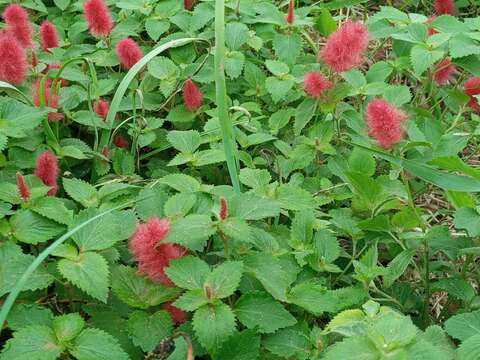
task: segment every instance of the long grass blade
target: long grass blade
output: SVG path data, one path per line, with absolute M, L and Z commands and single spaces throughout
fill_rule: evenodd
M 216 102 L 222 137 L 227 165 L 232 185 L 236 193 L 241 193 L 236 152 L 237 154 L 236 144 L 234 138 L 234 132 L 233 125 L 230 119 L 227 101 L 226 83 L 224 70 L 225 66 L 225 7 L 224 0 L 216 0 L 215 5 L 215 51 L 214 60 L 215 74 L 216 96 Z

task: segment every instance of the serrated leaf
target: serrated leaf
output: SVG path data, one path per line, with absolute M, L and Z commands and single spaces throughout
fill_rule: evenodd
M 297 330 L 293 329 L 282 329 L 276 333 L 267 337 L 264 343 L 267 350 L 274 354 L 279 356 L 283 358 L 289 358 L 293 357 L 297 355 L 301 358 L 304 358 L 307 352 L 307 349 L 309 345 L 309 340 L 307 336 L 301 332 Z
M 207 263 L 197 257 L 191 256 L 186 256 L 172 260 L 169 265 L 165 270 L 165 272 L 170 279 L 178 286 L 185 289 L 192 290 L 202 289 L 205 282 L 210 273 L 210 269 Z
M 92 252 L 85 252 L 80 254 L 76 260 L 62 259 L 58 262 L 58 269 L 63 276 L 73 284 L 93 297 L 105 303 L 107 301 L 109 282 L 109 271 L 107 261 L 99 254 Z
M 53 312 L 48 308 L 35 304 L 18 304 L 13 307 L 8 316 L 7 320 L 9 328 L 15 331 L 28 326 L 33 325 L 43 325 L 51 328 L 53 317 Z
M 41 198 L 33 204 L 30 208 L 33 211 L 51 220 L 53 220 L 61 224 L 68 225 L 70 224 L 73 218 L 73 211 L 66 208 L 64 201 L 58 198 L 49 196 Z
M 238 50 L 242 45 L 246 43 L 249 37 L 249 29 L 245 24 L 237 22 L 233 22 L 227 24 L 225 28 L 225 40 L 227 47 L 231 50 Z
M 30 255 L 24 254 L 19 246 L 10 241 L 0 243 L 0 297 L 12 290 L 23 274 L 34 260 L 34 256 Z M 49 286 L 53 282 L 54 278 L 43 267 L 39 267 L 30 276 L 22 289 L 24 291 L 42 289 Z
M 276 55 L 279 60 L 291 65 L 295 64 L 296 59 L 300 55 L 302 46 L 302 39 L 299 34 L 295 33 L 289 33 L 285 34 L 283 33 L 277 32 L 273 39 L 272 45 Z
M 477 311 L 455 315 L 449 318 L 445 323 L 445 329 L 450 336 L 459 340 L 464 341 L 471 337 L 480 335 L 480 310 Z
M 85 329 L 76 339 L 69 352 L 78 360 L 109 360 L 113 359 L 118 360 L 129 360 L 128 354 L 122 349 L 117 340 L 107 333 L 98 329 Z
M 417 76 L 421 76 L 424 72 L 443 57 L 444 55 L 443 51 L 437 50 L 431 50 L 423 45 L 415 45 L 412 49 L 410 58 L 414 71 Z
M 164 205 L 168 198 L 168 195 L 161 188 L 155 187 L 157 188 L 145 188 L 140 191 L 137 198 L 136 207 L 136 212 L 142 221 L 146 221 L 151 217 L 155 216 L 160 218 L 163 217 L 163 211 Z
M 141 347 L 144 352 L 150 352 L 159 344 L 161 340 L 170 336 L 173 329 L 173 322 L 171 317 L 166 311 L 161 310 L 151 314 L 138 310 L 131 313 L 127 322 L 128 330 L 134 344 Z
M 63 178 L 63 182 L 64 188 L 68 195 L 81 204 L 86 207 L 96 207 L 99 201 L 98 196 L 97 190 L 93 186 L 86 182 L 82 180 L 78 179 L 73 179 Z
M 231 213 L 236 217 L 246 220 L 260 220 L 265 218 L 278 216 L 280 212 L 280 206 L 278 202 L 271 199 L 260 197 L 252 193 L 242 194 L 239 196 L 232 199 L 231 208 Z
M 12 232 L 15 238 L 24 243 L 35 244 L 41 243 L 49 240 L 62 233 L 66 228 L 55 222 L 33 212 L 27 209 L 23 209 L 18 211 L 12 216 L 10 220 L 12 228 Z
M 280 203 L 280 206 L 284 209 L 298 211 L 308 209 L 313 209 L 316 205 L 312 195 L 307 191 L 297 186 L 290 184 L 283 184 L 278 187 L 277 192 L 276 200 Z
M 267 291 L 275 298 L 282 301 L 287 301 L 287 290 L 291 282 L 286 272 L 282 267 L 281 261 L 272 255 L 264 253 L 255 253 L 248 256 L 244 259 L 245 271 L 250 273 L 256 277 L 262 284 Z
M 124 211 L 113 211 L 91 222 L 86 226 L 77 231 L 72 237 L 79 248 L 80 252 L 95 250 L 103 250 L 108 248 L 120 241 L 128 238 L 134 233 L 136 222 L 136 218 L 132 210 Z M 101 211 L 91 208 L 82 211 L 75 217 L 71 227 L 72 228 L 98 215 Z
M 288 327 L 293 325 L 298 321 L 284 308 L 282 304 L 275 300 L 269 295 L 263 292 L 256 292 L 245 294 L 235 303 L 234 311 L 241 323 L 250 329 L 256 329 L 262 333 L 273 333 L 279 329 Z
M 136 269 L 121 265 L 112 269 L 112 290 L 121 301 L 135 308 L 146 309 L 174 299 L 180 292 L 179 288 L 169 287 L 154 283 L 147 278 L 138 274 Z
M 197 310 L 193 317 L 193 326 L 196 335 L 200 343 L 211 353 L 215 353 L 219 351 L 222 344 L 235 332 L 235 317 L 229 306 L 223 303 L 220 303 L 215 305 L 207 305 Z
M 340 359 L 345 360 L 375 360 L 379 359 L 379 354 L 376 349 L 374 345 L 365 337 L 351 337 L 345 339 L 342 341 L 335 344 L 328 349 L 324 357 L 324 360 L 336 360 Z
M 475 290 L 470 283 L 462 278 L 459 277 L 443 278 L 432 284 L 432 289 L 437 292 L 438 290 L 447 292 L 451 296 L 464 301 L 468 303 L 474 298 L 476 294 Z
M 194 178 L 185 174 L 181 174 L 171 174 L 167 175 L 160 179 L 159 183 L 165 184 L 180 192 L 196 192 L 200 191 L 200 183 Z
M 61 344 L 65 344 L 73 339 L 80 334 L 84 327 L 85 323 L 84 319 L 77 313 L 72 313 L 59 316 L 54 318 L 52 326 L 56 337 Z
M 218 359 L 239 360 L 255 360 L 259 358 L 260 352 L 260 337 L 253 331 L 245 330 L 239 333 L 236 333 L 232 336 L 223 344 L 222 348 L 219 352 Z
M 455 213 L 454 223 L 455 227 L 459 229 L 463 229 L 467 230 L 468 234 L 473 237 L 480 236 L 480 215 L 475 209 L 469 208 L 459 208 Z
M 384 285 L 388 288 L 393 285 L 394 281 L 398 279 L 406 270 L 415 253 L 415 250 L 404 250 L 399 254 L 388 264 L 387 268 L 387 272 L 383 278 Z
M 218 299 L 222 299 L 229 296 L 233 294 L 237 288 L 240 282 L 243 272 L 243 263 L 239 261 L 227 261 L 213 269 L 211 273 L 206 276 L 204 287 L 210 288 L 214 297 Z
M 168 133 L 167 139 L 173 147 L 179 151 L 187 153 L 192 153 L 196 151 L 201 143 L 200 133 L 194 130 L 184 131 L 179 131 L 173 130 Z
M 54 360 L 58 358 L 64 350 L 63 346 L 57 343 L 57 340 L 51 328 L 41 325 L 30 325 L 14 333 L 13 338 L 8 340 L 1 354 L 1 360 Z
M 480 334 L 472 336 L 462 343 L 457 350 L 457 355 L 456 360 L 478 360 L 478 355 L 480 352 Z
M 295 135 L 299 136 L 301 132 L 314 116 L 317 108 L 317 100 L 310 98 L 306 98 L 300 103 L 296 109 L 295 116 L 294 129 Z
M 209 237 L 216 232 L 211 219 L 209 215 L 192 214 L 178 220 L 173 223 L 165 241 L 166 242 L 176 243 L 184 246 L 194 251 L 202 251 Z
M 194 311 L 200 307 L 209 303 L 210 300 L 206 297 L 205 291 L 202 289 L 196 290 L 189 290 L 184 293 L 175 301 L 173 305 L 178 308 L 187 311 Z
M 169 198 L 166 202 L 164 207 L 165 215 L 170 218 L 183 217 L 187 215 L 189 211 L 193 208 L 197 200 L 196 194 L 184 193 L 179 193 Z

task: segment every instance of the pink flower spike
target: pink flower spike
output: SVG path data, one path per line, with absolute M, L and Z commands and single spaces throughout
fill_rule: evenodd
M 19 194 L 24 201 L 28 201 L 30 197 L 30 190 L 23 176 L 20 172 L 16 172 L 16 177 L 17 187 Z
M 58 191 L 58 187 L 57 180 L 59 173 L 59 168 L 58 161 L 55 155 L 50 151 L 44 151 L 37 159 L 36 168 L 34 174 L 41 179 L 43 183 L 51 188 L 48 193 L 49 196 L 55 196 Z
M 189 78 L 184 85 L 183 92 L 183 96 L 185 107 L 190 111 L 196 111 L 202 105 L 203 99 L 203 94 L 195 83 Z
M 364 60 L 364 54 L 368 48 L 369 40 L 369 34 L 366 26 L 361 22 L 354 22 L 348 19 L 342 26 L 329 36 L 325 45 L 320 51 L 320 55 L 323 60 L 330 68 L 336 72 L 343 72 L 359 66 Z
M 317 71 L 311 71 L 313 72 L 306 73 L 304 77 L 304 89 L 306 93 L 310 96 L 315 98 L 319 98 L 323 95 L 325 91 L 332 88 L 333 83 L 326 78 L 321 72 Z
M 455 16 L 457 13 L 457 8 L 454 0 L 435 0 L 434 5 L 435 10 L 437 15 L 450 15 Z
M 290 0 L 288 7 L 288 10 L 287 15 L 285 18 L 287 24 L 292 25 L 294 21 L 295 16 L 294 12 L 295 6 L 294 0 Z
M 122 39 L 117 45 L 116 50 L 117 54 L 121 62 L 123 67 L 128 70 L 132 67 L 143 57 L 143 53 L 138 44 L 133 40 L 129 38 Z
M 433 77 L 435 81 L 438 85 L 446 85 L 450 83 L 453 79 L 455 75 L 459 73 L 455 65 L 451 63 L 450 59 L 444 59 L 436 65 Z
M 16 4 L 11 4 L 5 9 L 3 13 L 3 17 L 7 26 L 6 30 L 18 40 L 22 47 L 27 48 L 32 47 L 33 43 L 32 38 L 33 31 L 32 26 L 29 20 L 27 11 L 21 6 Z
M 220 209 L 219 216 L 221 220 L 223 220 L 227 219 L 229 215 L 228 204 L 225 198 L 221 196 L 220 201 Z
M 130 250 L 138 264 L 138 269 L 139 273 L 147 275 L 151 280 L 169 286 L 173 286 L 172 282 L 165 273 L 164 270 L 169 264 L 172 259 L 178 258 L 187 254 L 188 250 L 182 246 L 177 244 L 163 242 L 170 230 L 170 222 L 166 219 L 161 219 L 154 217 L 143 224 L 138 225 L 135 233 L 131 239 L 129 245 Z
M 108 114 L 110 104 L 109 103 L 107 100 L 100 99 L 96 101 L 95 100 L 93 108 L 94 110 L 101 118 L 106 119 L 106 118 Z
M 470 77 L 464 84 L 464 90 L 465 94 L 469 96 L 470 98 L 468 105 L 476 112 L 480 112 L 480 105 L 475 95 L 480 95 L 480 77 Z
M 170 313 L 174 323 L 177 325 L 184 323 L 187 319 L 187 313 L 184 311 L 172 305 L 172 302 L 169 302 L 162 304 L 162 308 Z
M 86 0 L 84 3 L 84 14 L 90 30 L 91 34 L 96 37 L 105 37 L 109 36 L 114 26 L 114 23 L 109 9 L 104 0 Z
M 184 0 L 184 9 L 190 11 L 193 9 L 194 4 L 194 0 Z
M 23 83 L 26 78 L 28 67 L 27 59 L 25 51 L 16 38 L 8 34 L 2 34 L 0 37 L 0 80 L 16 85 Z
M 60 44 L 58 32 L 54 24 L 48 21 L 44 21 L 40 27 L 40 31 L 41 45 L 43 50 L 47 52 L 52 48 L 57 48 Z
M 366 112 L 366 120 L 369 131 L 369 135 L 376 139 L 380 146 L 385 149 L 389 149 L 392 147 L 402 139 L 404 133 L 403 124 L 408 118 L 404 112 L 384 100 L 378 98 L 373 100 L 368 104 Z

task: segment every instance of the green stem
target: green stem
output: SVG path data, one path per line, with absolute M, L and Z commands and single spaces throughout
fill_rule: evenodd
M 236 155 L 237 148 L 235 144 L 233 126 L 230 120 L 228 109 L 227 100 L 226 83 L 224 70 L 225 66 L 225 26 L 224 22 L 225 12 L 224 0 L 216 0 L 215 5 L 215 54 L 214 59 L 215 75 L 216 97 L 216 103 L 218 111 L 218 117 L 220 124 L 226 160 L 231 182 L 235 192 L 241 193 Z

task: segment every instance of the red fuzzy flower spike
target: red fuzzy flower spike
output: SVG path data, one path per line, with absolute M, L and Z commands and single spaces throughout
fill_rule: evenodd
M 336 31 L 329 36 L 325 45 L 321 50 L 320 55 L 324 62 L 333 70 L 337 72 L 343 72 L 359 66 L 364 60 L 364 54 L 368 47 L 369 41 L 369 34 L 366 26 L 361 22 L 355 22 L 348 20 Z
M 40 27 L 40 31 L 41 45 L 43 50 L 48 52 L 52 48 L 57 48 L 60 44 L 58 32 L 54 24 L 48 21 L 44 21 Z
M 434 5 L 435 10 L 438 16 L 439 15 L 450 15 L 455 16 L 457 13 L 457 9 L 454 0 L 435 0 Z
M 0 80 L 16 85 L 21 84 L 25 79 L 27 74 L 28 66 L 26 54 L 24 49 L 17 40 L 17 39 L 8 34 L 2 34 L 0 37 Z
M 228 206 L 226 199 L 223 197 L 221 197 L 220 200 L 220 209 L 219 216 L 221 220 L 223 220 L 227 219 L 229 215 Z
M 193 9 L 194 5 L 194 0 L 184 0 L 184 9 L 190 11 Z
M 44 184 L 51 187 L 50 191 L 48 193 L 49 196 L 54 196 L 58 191 L 58 187 L 57 180 L 59 173 L 59 168 L 58 161 L 55 155 L 50 151 L 44 151 L 37 159 L 36 168 L 34 174 L 41 179 Z
M 172 305 L 172 302 L 169 302 L 162 304 L 162 308 L 170 313 L 174 323 L 177 325 L 184 323 L 187 319 L 187 313 L 184 311 Z
M 195 83 L 189 78 L 184 85 L 183 92 L 183 96 L 185 107 L 190 111 L 195 111 L 202 105 L 203 101 L 203 94 Z
M 96 101 L 95 100 L 93 108 L 94 110 L 101 118 L 106 119 L 107 115 L 108 115 L 109 107 L 110 105 L 108 101 L 101 99 L 100 99 Z
M 401 110 L 397 108 L 393 105 L 381 99 L 375 99 L 369 103 L 367 108 L 366 115 L 367 125 L 369 129 L 369 135 L 376 139 L 381 147 L 385 149 L 390 149 L 395 144 L 399 142 L 402 138 L 404 133 L 403 124 L 407 119 L 407 115 Z
M 24 48 L 28 48 L 32 46 L 32 35 L 33 33 L 32 26 L 29 20 L 27 11 L 21 6 L 16 4 L 11 4 L 5 9 L 3 13 L 3 17 L 7 25 L 7 31 L 16 38 L 19 42 Z
M 84 4 L 84 14 L 88 24 L 91 34 L 96 37 L 105 37 L 109 36 L 114 26 L 114 23 L 110 13 L 110 11 L 104 0 L 87 0 Z
M 480 95 L 480 77 L 473 77 L 469 79 L 464 83 L 464 90 L 465 94 L 469 96 L 470 100 L 468 104 L 471 108 L 477 112 L 480 112 L 480 105 L 475 95 Z
M 30 197 L 30 190 L 23 176 L 20 172 L 17 172 L 16 175 L 17 188 L 20 195 L 23 200 L 27 202 Z
M 430 36 L 438 33 L 435 28 L 432 27 L 433 20 L 434 21 L 437 17 L 436 15 L 432 15 L 427 19 L 426 23 L 428 26 L 428 36 Z
M 130 250 L 138 264 L 138 268 L 139 272 L 146 275 L 153 281 L 169 286 L 174 285 L 165 273 L 164 270 L 169 264 L 171 260 L 186 255 L 187 249 L 180 245 L 176 244 L 163 242 L 170 230 L 170 222 L 165 219 L 161 219 L 154 217 L 145 223 L 139 225 L 129 244 Z
M 285 19 L 288 25 L 292 25 L 294 21 L 295 16 L 294 11 L 295 7 L 294 0 L 290 0 L 288 7 L 288 11 L 286 16 Z
M 128 70 L 132 67 L 143 57 L 143 53 L 138 44 L 133 40 L 129 38 L 125 38 L 118 43 L 116 47 L 116 51 L 119 58 L 121 62 L 123 67 Z
M 450 83 L 453 79 L 454 75 L 459 73 L 455 65 L 451 63 L 450 59 L 444 59 L 436 65 L 433 77 L 436 83 L 440 85 L 446 85 Z
M 31 63 L 32 67 L 34 67 L 35 68 L 38 64 L 39 63 L 38 58 L 35 52 L 32 52 L 31 55 Z
M 116 147 L 126 149 L 129 147 L 129 142 L 124 137 L 120 136 L 116 136 L 113 141 L 113 143 Z
M 307 94 L 312 97 L 316 98 L 320 98 L 326 90 L 332 88 L 333 83 L 326 78 L 322 73 L 317 71 L 313 71 L 305 74 L 304 79 L 304 89 Z

